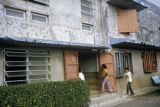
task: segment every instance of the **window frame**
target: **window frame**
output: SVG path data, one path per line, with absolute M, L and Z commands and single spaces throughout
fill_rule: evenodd
M 41 49 L 43 50 L 37 49 L 21 49 L 9 48 L 5 48 L 4 51 L 4 62 L 3 77 L 4 77 L 3 81 L 4 85 L 14 85 L 14 83 L 19 84 L 24 84 L 37 82 L 45 80 L 45 81 L 49 81 L 50 69 L 50 50 L 46 49 Z M 16 57 L 20 57 L 24 59 L 17 59 L 16 59 Z M 31 67 L 37 67 L 37 69 L 31 69 Z M 21 64 L 21 62 L 25 63 L 23 64 Z M 24 67 L 25 68 L 20 68 L 20 67 Z M 26 75 L 21 75 L 21 74 L 25 74 Z M 38 59 L 38 60 L 36 59 L 37 57 Z M 41 63 L 40 65 L 38 64 Z M 13 67 L 15 68 L 10 68 Z M 22 61 L 20 60 L 24 60 Z M 9 64 L 11 65 L 8 65 Z
M 44 23 L 48 24 L 49 22 L 49 15 L 42 14 L 34 12 L 31 12 L 31 21 L 39 23 Z M 44 22 L 37 20 L 33 20 L 33 15 L 35 15 L 39 17 L 44 17 L 46 20 L 46 22 Z
M 48 2 L 44 2 L 40 0 L 26 0 L 24 1 L 30 2 L 41 5 L 45 6 L 49 6 L 49 1 L 50 0 L 47 0 Z
M 144 73 L 151 73 L 158 72 L 158 68 L 157 57 L 157 53 L 155 52 L 142 52 L 142 56 L 143 68 Z
M 91 24 L 86 23 L 82 23 L 82 30 L 91 31 L 92 31 L 93 27 L 93 25 Z M 84 26 L 87 27 L 91 27 L 88 29 L 84 29 L 83 25 Z
M 31 0 L 34 2 L 41 3 L 39 4 L 49 5 L 49 0 L 46 1 L 48 2 L 44 2 L 40 0 L 41 1 L 37 0 Z
M 131 53 L 122 52 L 118 51 L 115 51 L 115 61 L 116 73 L 115 71 L 116 75 L 115 73 L 116 77 L 123 77 L 124 75 L 124 69 L 127 67 L 133 74 L 132 65 L 132 60 Z
M 81 0 L 81 11 L 81 15 L 85 17 L 93 18 L 93 2 L 89 0 Z M 82 2 L 83 1 L 85 1 L 89 2 L 90 5 L 87 5 Z M 90 9 L 89 10 L 89 11 L 86 10 L 82 8 L 83 7 Z
M 5 7 L 5 16 L 13 18 L 22 19 L 26 19 L 26 11 L 21 9 L 9 7 Z M 7 14 L 7 10 L 9 10 L 17 12 L 21 12 L 23 15 L 23 17 L 21 17 L 10 15 Z

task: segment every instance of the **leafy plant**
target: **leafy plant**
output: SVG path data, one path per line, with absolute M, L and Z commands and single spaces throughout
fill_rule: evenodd
M 31 84 L 20 85 L 12 86 L 1 86 L 0 89 L 0 107 L 88 107 L 89 97 L 89 91 L 87 86 L 85 82 L 83 81 L 76 80 L 72 81 L 68 81 L 52 82 L 47 82 Z

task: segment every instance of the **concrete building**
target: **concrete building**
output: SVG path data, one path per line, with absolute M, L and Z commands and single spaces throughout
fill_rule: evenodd
M 98 62 L 98 54 L 99 50 L 108 48 L 106 33 L 104 23 L 104 17 L 103 13 L 102 2 L 98 0 L 67 0 L 67 2 L 63 0 L 0 0 L 0 45 L 1 43 L 0 52 L 0 56 L 1 60 L 0 69 L 1 73 L 0 82 L 1 85 L 7 85 L 14 84 L 29 83 L 49 80 L 50 81 L 61 81 L 71 79 L 78 79 L 78 69 L 80 66 L 85 73 L 87 78 L 88 75 L 97 75 L 98 73 L 97 60 Z M 93 83 L 96 84 L 97 80 Z
M 158 8 L 145 1 L 131 0 L 126 1 L 122 0 L 54 0 L 0 0 L 0 75 L 0 85 L 7 85 L 38 82 L 41 81 L 60 81 L 72 79 L 77 79 L 79 68 L 81 68 L 85 75 L 86 80 L 91 90 L 99 90 L 101 82 L 101 64 L 106 64 L 111 72 L 112 74 L 110 81 L 114 90 L 118 92 L 125 92 L 126 84 L 125 79 L 122 78 L 124 73 L 124 67 L 128 67 L 134 73 L 134 87 L 135 89 L 152 86 L 150 76 L 160 74 L 158 67 L 160 63 L 159 42 L 159 37 L 157 36 L 160 32 L 159 28 L 160 23 L 160 19 L 158 19 L 159 13 Z M 155 64 L 155 67 L 149 66 Z M 145 60 L 142 56 L 146 57 Z
M 110 51 L 112 51 L 114 58 L 115 69 L 116 83 L 117 91 L 121 93 L 125 93 L 126 91 L 126 82 L 124 78 L 123 79 L 124 71 L 124 67 L 128 67 L 133 74 L 133 80 L 134 78 L 133 85 L 134 89 L 137 89 L 149 87 L 153 85 L 152 81 L 151 80 L 151 76 L 156 75 L 160 75 L 159 69 L 160 59 L 160 55 L 159 51 L 160 45 L 159 46 L 160 40 L 159 36 L 160 34 L 160 21 L 159 17 L 160 13 L 159 10 L 160 8 L 150 3 L 145 0 L 131 0 L 127 2 L 128 1 L 121 0 L 121 2 L 117 0 L 109 0 L 108 3 L 107 10 L 108 16 L 107 14 L 108 24 L 108 37 L 110 41 Z M 131 4 L 135 4 L 136 5 L 131 5 Z

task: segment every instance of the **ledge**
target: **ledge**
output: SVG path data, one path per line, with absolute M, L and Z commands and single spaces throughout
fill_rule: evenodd
M 137 9 L 135 10 L 140 11 L 148 7 L 146 6 L 137 0 L 108 0 L 107 3 L 113 6 L 118 7 L 124 9 Z

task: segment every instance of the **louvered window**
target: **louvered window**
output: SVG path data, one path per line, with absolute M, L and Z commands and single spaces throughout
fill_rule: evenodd
M 5 58 L 4 63 L 5 67 L 4 72 L 5 77 L 4 81 L 5 85 L 23 84 L 36 82 L 47 81 L 49 80 L 48 75 L 49 77 L 49 51 L 47 50 L 33 50 L 15 49 L 5 49 Z
M 49 0 L 34 0 L 32 1 L 38 2 L 44 4 L 49 4 Z
M 29 1 L 40 4 L 45 5 L 49 5 L 49 0 L 26 0 L 24 1 Z
M 49 66 L 49 56 L 50 58 L 48 51 L 44 50 L 30 50 L 28 53 L 28 68 L 29 78 L 30 82 L 35 82 L 44 81 L 48 80 Z
M 82 23 L 82 29 L 86 30 L 90 30 L 88 31 L 92 30 L 93 25 L 90 24 Z
M 81 0 L 81 14 L 84 16 L 89 17 L 93 17 L 93 6 L 92 8 L 93 5 L 91 1 L 87 0 Z
M 148 73 L 147 72 L 149 73 L 152 72 L 156 72 L 157 70 L 157 62 L 156 53 L 154 52 L 143 52 L 142 54 L 143 64 L 144 72 Z

